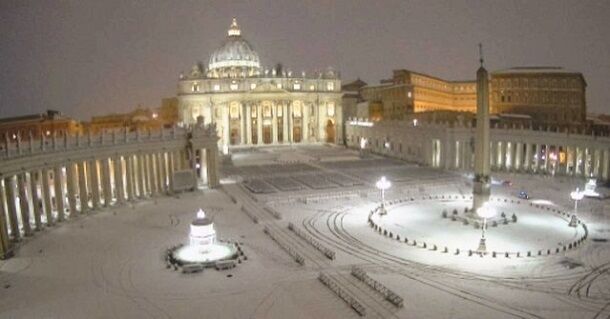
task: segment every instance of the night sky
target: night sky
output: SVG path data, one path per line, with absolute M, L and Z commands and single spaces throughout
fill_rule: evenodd
M 321 1 L 251 1 L 243 2 L 221 1 L 105 1 L 0 0 L 0 117 L 40 112 L 46 109 L 57 109 L 74 118 L 87 119 L 93 115 L 128 111 L 139 105 L 157 107 L 161 98 L 175 95 L 178 75 L 189 70 L 195 61 L 207 62 L 210 53 L 222 43 L 233 16 L 237 17 L 244 37 L 254 46 L 264 65 L 270 67 L 279 62 L 296 72 L 317 70 L 332 66 L 340 71 L 344 82 L 359 78 L 371 83 L 390 77 L 392 69 L 405 68 L 452 80 L 474 79 L 478 61 L 477 43 L 483 42 L 487 69 L 494 70 L 516 66 L 560 66 L 583 73 L 588 83 L 587 100 L 589 112 L 610 113 L 610 15 L 610 1 Z

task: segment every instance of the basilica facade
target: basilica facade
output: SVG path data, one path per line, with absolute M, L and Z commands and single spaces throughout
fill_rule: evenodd
M 262 67 L 257 53 L 249 42 L 242 37 L 237 21 L 233 19 L 226 38 L 222 46 L 212 53 L 207 66 L 197 63 L 188 74 L 181 74 L 178 86 L 178 98 L 180 121 L 185 125 L 195 124 L 199 118 L 206 124 L 215 123 L 219 138 L 219 146 L 226 152 L 230 147 L 314 143 L 336 143 L 342 135 L 341 86 L 339 74 L 330 68 L 322 72 L 307 73 L 305 72 L 295 73 L 279 65 L 268 70 Z

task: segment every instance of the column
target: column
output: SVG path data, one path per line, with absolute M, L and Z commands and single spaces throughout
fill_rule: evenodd
M 591 152 L 590 148 L 586 147 L 585 148 L 583 154 L 583 159 L 582 161 L 584 165 L 583 165 L 585 169 L 583 171 L 583 176 L 585 177 L 589 177 L 589 173 L 591 172 L 591 163 L 589 160 L 589 159 L 591 156 Z
M 133 174 L 132 181 L 133 195 L 135 199 L 141 196 L 140 176 L 139 175 L 140 171 L 139 170 L 139 158 L 137 154 L 133 154 L 135 155 L 131 155 L 132 167 L 132 176 Z
M 610 156 L 610 152 L 607 150 L 602 150 L 602 161 L 600 169 L 601 170 L 602 180 L 607 181 L 608 181 L 609 177 Z
M 5 196 L 8 213 L 9 222 L 11 231 L 11 236 L 13 240 L 18 241 L 20 238 L 20 231 L 16 205 L 15 200 L 14 178 L 12 176 L 4 178 Z
M 216 188 L 219 184 L 217 172 L 217 153 L 218 151 L 216 147 L 212 147 L 206 150 L 207 157 L 206 162 L 208 180 L 208 184 L 209 188 Z
M 168 191 L 168 181 L 167 170 L 168 172 L 167 165 L 167 161 L 166 152 L 162 151 L 160 155 L 161 174 L 162 178 L 161 177 L 163 193 L 167 193 Z
M 495 169 L 496 169 L 497 157 L 497 142 L 495 141 L 491 141 L 490 144 L 490 166 L 492 170 Z
M 288 134 L 288 105 L 285 103 L 282 104 L 283 110 L 282 115 L 283 127 L 282 125 L 283 131 L 283 137 L 282 141 L 284 144 L 288 143 L 289 139 Z
M 228 146 L 231 144 L 230 141 L 230 127 L 229 110 L 228 105 L 224 105 L 223 108 L 222 117 L 223 115 L 223 153 L 224 151 L 224 145 Z
M 127 198 L 130 202 L 134 200 L 134 184 L 133 159 L 133 155 L 128 155 L 125 157 L 126 177 L 126 188 Z
M 147 174 L 148 184 L 150 188 L 151 192 L 151 196 L 157 195 L 158 191 L 156 182 L 155 173 L 154 157 L 153 154 L 148 154 L 146 155 L 147 161 Z
M 118 155 L 113 159 L 114 169 L 114 180 L 117 203 L 121 204 L 124 203 L 125 199 L 124 189 L 123 170 L 122 160 L 120 155 Z
M 544 173 L 549 172 L 550 153 L 550 146 L 549 144 L 545 144 L 545 150 L 544 167 Z
M 0 186 L 0 259 L 6 259 L 12 255 L 12 245 L 9 237 L 8 230 L 8 222 L 6 218 L 7 215 L 4 210 L 4 199 L 3 192 Z
M 174 169 L 175 171 L 174 155 L 175 153 L 171 151 L 167 153 L 168 159 L 168 180 L 169 186 L 168 184 L 168 189 L 170 193 L 173 193 L 174 189 Z
M 139 194 L 141 198 L 144 198 L 148 193 L 146 173 L 145 158 L 144 154 L 140 154 L 136 156 L 138 160 L 139 179 L 138 184 L 139 182 Z
M 106 159 L 101 160 L 102 166 L 103 189 L 104 199 L 104 207 L 109 207 L 112 199 L 111 177 L 110 176 L 110 161 L 108 158 L 104 158 Z
M 522 165 L 522 144 L 520 143 L 515 143 L 515 154 L 514 167 L 516 171 L 519 171 L 521 169 Z
M 294 121 L 293 114 L 293 108 L 292 104 L 290 104 L 288 110 L 289 108 L 289 112 L 287 113 L 288 117 L 288 123 L 289 121 L 288 129 L 288 133 L 289 139 L 287 140 L 291 143 L 295 142 L 294 141 L 293 136 L 293 125 Z
M 523 162 L 523 169 L 528 172 L 531 172 L 532 168 L 531 169 L 532 163 L 532 144 L 528 143 L 525 143 L 525 159 Z
M 89 196 L 87 188 L 86 169 L 85 164 L 87 162 L 83 161 L 78 164 L 78 173 L 79 193 L 81 210 L 79 211 L 82 213 L 86 213 L 89 208 Z M 90 169 L 90 167 L 87 168 Z
M 263 125 L 262 110 L 262 105 L 258 105 L 256 106 L 257 116 L 257 144 L 262 146 L 263 142 L 262 129 Z
M 93 159 L 95 160 L 90 160 L 88 164 L 88 168 L 87 172 L 89 177 L 88 179 L 89 183 L 89 189 L 91 193 L 91 197 L 92 205 L 93 209 L 99 209 L 101 200 L 100 197 L 100 188 L 98 168 L 97 160 Z
M 251 106 L 250 104 L 246 104 L 246 111 L 245 115 L 246 123 L 246 142 L 248 145 L 252 145 L 252 126 L 251 128 L 252 121 L 251 110 Z
M 303 114 L 302 123 L 302 130 L 301 128 L 302 134 L 302 142 L 306 144 L 309 140 L 309 111 L 310 107 L 307 103 L 303 103 L 302 108 L 302 116 Z
M 244 145 L 247 143 L 246 138 L 246 122 L 247 118 L 246 113 L 246 107 L 243 103 L 240 108 L 240 145 Z M 169 157 L 169 152 L 168 155 Z
M 505 166 L 505 162 L 506 156 L 505 151 L 506 153 L 506 142 L 502 141 L 498 143 L 498 147 L 497 152 L 498 152 L 497 157 L 497 169 L 500 170 L 504 170 Z
M 272 143 L 277 145 L 278 141 L 278 118 L 278 114 L 277 110 L 278 106 L 275 102 L 272 107 Z
M 594 149 L 593 152 L 593 169 L 592 167 L 593 174 L 595 178 L 600 179 L 601 175 L 600 165 L 601 163 L 602 152 L 598 149 Z
M 43 200 L 47 226 L 51 226 L 54 225 L 54 220 L 52 211 L 52 207 L 50 187 L 49 183 L 50 179 L 50 174 L 51 170 L 47 169 L 43 169 L 41 179 Z
M 70 217 L 75 217 L 77 212 L 76 205 L 76 191 L 75 178 L 74 169 L 75 163 L 68 163 L 66 166 L 66 183 L 67 189 L 68 201 L 70 212 Z
M 55 200 L 57 212 L 57 222 L 61 222 L 65 220 L 64 195 L 62 184 L 62 166 L 58 166 L 54 168 L 54 175 L 53 173 Z
M 39 195 L 38 190 L 38 182 L 40 171 L 31 171 L 30 174 L 30 182 L 31 190 L 30 188 L 35 224 L 35 230 L 38 231 L 42 229 L 42 220 L 41 216 L 42 202 Z
M 207 183 L 207 175 L 208 177 L 207 170 L 208 170 L 207 161 L 208 153 L 206 149 L 200 149 L 199 164 L 199 179 L 200 179 L 202 183 Z
M 505 166 L 507 171 L 511 171 L 514 167 L 514 143 L 512 142 L 506 142 L 505 150 L 506 154 L 506 161 Z
M 28 203 L 26 188 L 27 188 L 26 177 L 25 173 L 20 173 L 17 177 L 19 197 L 21 217 L 22 226 L 24 231 L 24 236 L 32 236 L 32 231 L 30 223 L 30 209 Z
M 165 183 L 164 179 L 163 172 L 164 171 L 162 167 L 163 163 L 162 159 L 162 155 L 161 153 L 157 153 L 153 155 L 155 156 L 156 168 L 157 181 L 158 189 L 159 193 L 163 194 L 165 191 Z

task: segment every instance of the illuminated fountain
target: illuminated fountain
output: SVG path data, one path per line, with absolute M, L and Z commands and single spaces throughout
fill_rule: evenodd
M 214 265 L 220 261 L 236 259 L 240 256 L 237 246 L 232 243 L 222 242 L 217 240 L 213 220 L 207 216 L 201 208 L 197 213 L 196 219 L 192 221 L 190 225 L 189 244 L 177 247 L 171 251 L 170 258 L 170 263 L 183 266 L 189 264 L 198 264 L 204 267 Z

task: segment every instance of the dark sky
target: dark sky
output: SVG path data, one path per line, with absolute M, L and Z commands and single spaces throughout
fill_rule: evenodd
M 343 80 L 348 81 L 359 77 L 370 83 L 377 83 L 380 79 L 390 77 L 392 69 L 405 68 L 451 80 L 474 79 L 478 61 L 477 43 L 483 41 L 487 67 L 491 70 L 524 65 L 560 66 L 583 73 L 588 83 L 587 99 L 590 112 L 610 112 L 610 1 L 354 1 L 306 1 L 170 1 L 82 0 L 74 1 L 40 0 L 0 0 L 0 117 L 39 112 L 45 109 L 56 109 L 77 118 L 86 119 L 93 115 L 130 110 L 138 105 L 158 107 L 161 98 L 174 95 L 179 72 L 188 70 L 198 59 L 206 63 L 210 53 L 222 43 L 232 16 L 237 17 L 244 36 L 258 52 L 264 65 L 271 66 L 279 62 L 296 71 L 321 69 L 332 66 L 341 71 Z

